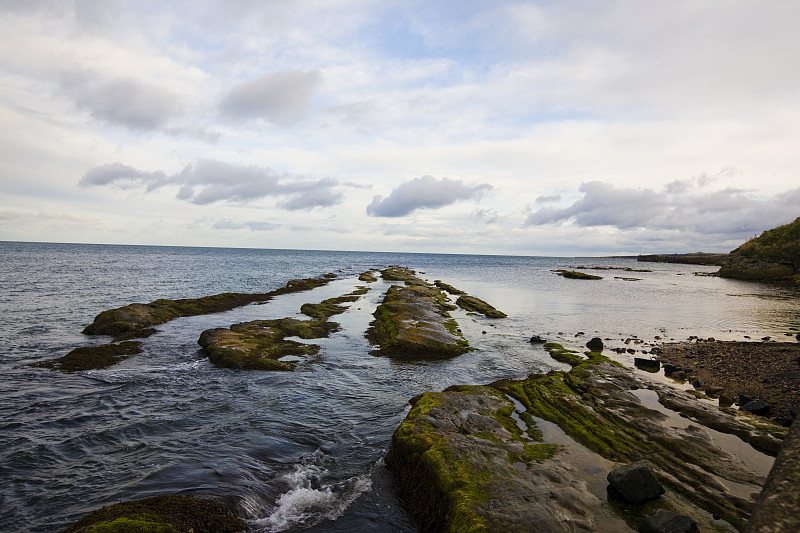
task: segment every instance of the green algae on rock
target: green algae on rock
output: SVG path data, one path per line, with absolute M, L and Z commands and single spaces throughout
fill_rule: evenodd
M 223 293 L 199 298 L 174 300 L 159 299 L 147 304 L 135 303 L 119 308 L 104 311 L 97 315 L 93 322 L 82 331 L 85 335 L 106 335 L 117 336 L 142 331 L 152 326 L 164 323 L 175 318 L 217 313 L 254 303 L 263 303 L 275 296 L 309 290 L 326 284 L 338 276 L 332 273 L 313 278 L 291 280 L 283 287 L 267 293 Z
M 286 356 L 307 356 L 316 354 L 319 350 L 319 345 L 299 343 L 285 338 L 295 336 L 305 339 L 324 338 L 340 327 L 336 323 L 319 320 L 303 321 L 291 318 L 263 320 L 234 324 L 229 328 L 217 328 L 204 331 L 197 342 L 213 364 L 221 367 L 248 370 L 294 370 L 297 361 L 279 361 Z
M 131 356 L 141 352 L 141 343 L 137 341 L 123 341 L 125 342 L 103 344 L 98 346 L 80 347 L 74 349 L 64 356 L 60 358 L 37 363 L 33 366 L 58 370 L 64 372 L 72 372 L 107 368 L 114 365 Z
M 368 271 L 359 275 L 358 280 L 370 283 L 376 282 L 378 278 L 375 275 L 372 271 Z
M 104 507 L 88 514 L 66 529 L 63 533 L 137 533 L 141 532 L 158 533 L 242 533 L 248 528 L 243 520 L 231 514 L 224 504 L 214 499 L 179 495 L 166 495 L 141 500 L 124 502 Z
M 593 531 L 596 518 L 609 514 L 601 500 L 587 491 L 583 483 L 574 479 L 569 467 L 559 461 L 561 446 L 540 442 L 541 436 L 530 418 L 525 431 L 514 419 L 515 406 L 505 395 L 490 387 L 451 387 L 442 393 L 424 393 L 411 400 L 412 410 L 393 435 L 386 463 L 397 481 L 399 493 L 421 532 L 472 532 Z
M 337 297 L 327 299 L 317 304 L 306 303 L 301 306 L 301 312 L 306 315 L 317 320 L 327 320 L 331 316 L 342 313 L 348 308 L 339 304 L 347 302 L 353 302 L 358 300 L 362 295 L 367 293 L 370 289 L 367 287 L 357 287 L 355 290 L 348 294 Z
M 558 269 L 552 271 L 561 276 L 568 279 L 591 280 L 597 280 L 604 279 L 600 276 L 593 275 L 582 272 L 571 270 Z
M 398 281 L 403 282 L 408 285 L 427 285 L 424 281 L 417 277 L 415 271 L 406 267 L 398 266 L 392 266 L 380 271 L 382 278 L 387 281 Z
M 498 310 L 486 302 L 476 297 L 464 294 L 463 294 L 456 300 L 456 305 L 467 311 L 475 312 L 484 315 L 488 318 L 507 318 L 506 314 Z
M 439 290 L 414 277 L 406 280 L 406 286 L 394 285 L 388 289 L 383 301 L 372 315 L 376 318 L 366 336 L 379 347 L 373 354 L 409 358 L 438 359 L 453 357 L 469 351 L 469 345 L 458 330 L 457 324 L 447 312 L 446 296 Z
M 451 294 L 456 295 L 462 295 L 466 294 L 466 292 L 458 289 L 449 284 L 445 283 L 440 280 L 435 280 L 434 283 L 435 286 Z
M 663 483 L 676 493 L 708 512 L 720 516 L 740 531 L 746 523 L 753 501 L 747 496 L 732 493 L 727 484 L 752 487 L 750 493 L 757 492 L 764 481 L 763 475 L 752 471 L 739 459 L 719 448 L 711 438 L 697 426 L 682 428 L 664 424 L 665 415 L 644 405 L 633 391 L 654 389 L 660 402 L 698 420 L 699 414 L 688 409 L 703 410 L 703 424 L 722 432 L 736 435 L 763 451 L 774 454 L 780 444 L 779 436 L 786 430 L 774 425 L 767 431 L 747 417 L 697 404 L 696 400 L 667 386 L 644 381 L 628 370 L 609 363 L 602 356 L 590 353 L 591 359 L 577 363 L 571 371 L 534 375 L 522 381 L 499 381 L 492 385 L 515 398 L 534 416 L 553 422 L 574 439 L 596 453 L 612 461 L 629 462 L 646 457 L 657 468 Z M 666 401 L 677 397 L 684 401 Z

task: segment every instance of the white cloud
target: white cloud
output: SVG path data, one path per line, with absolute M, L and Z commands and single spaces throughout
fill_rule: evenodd
M 432 176 L 426 175 L 403 183 L 393 190 L 385 200 L 381 195 L 376 195 L 367 207 L 367 214 L 371 216 L 384 217 L 402 217 L 418 209 L 437 209 L 451 204 L 461 200 L 478 199 L 486 192 L 492 189 L 491 185 L 482 184 L 471 187 L 465 186 L 461 180 L 452 180 L 445 178 L 438 180 Z
M 215 160 L 200 160 L 195 163 L 187 165 L 178 173 L 168 175 L 162 171 L 148 172 L 117 162 L 89 169 L 78 183 L 84 187 L 113 185 L 125 189 L 145 186 L 147 193 L 166 186 L 178 187 L 176 198 L 198 206 L 221 202 L 245 204 L 267 197 L 278 196 L 288 198 L 277 205 L 288 210 L 298 210 L 332 206 L 341 202 L 344 196 L 335 189 L 340 185 L 337 180 L 330 178 L 311 180 L 294 177 L 279 173 L 268 167 L 250 166 L 238 166 Z
M 688 234 L 746 236 L 792 221 L 797 217 L 800 203 L 800 188 L 793 189 L 766 199 L 761 199 L 755 192 L 730 188 L 708 192 L 695 192 L 690 182 L 682 182 L 678 188 L 673 181 L 664 190 L 621 188 L 609 183 L 595 181 L 581 184 L 579 190 L 584 196 L 565 208 L 543 207 L 530 214 L 525 221 L 525 226 L 537 226 L 566 224 L 581 227 L 610 226 L 619 230 L 644 229 L 651 231 L 676 231 Z M 705 180 L 699 179 L 699 183 L 706 184 Z

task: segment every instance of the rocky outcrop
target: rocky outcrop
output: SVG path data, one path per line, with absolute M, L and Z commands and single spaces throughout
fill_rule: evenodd
M 637 261 L 644 262 L 669 263 L 705 265 L 721 266 L 727 258 L 727 254 L 696 252 L 697 253 L 675 254 L 662 254 L 640 255 L 637 257 Z
M 63 357 L 38 363 L 34 366 L 68 372 L 72 372 L 106 368 L 114 365 L 131 356 L 141 352 L 140 341 L 126 341 L 118 343 L 111 343 L 95 346 L 75 348 Z
M 608 506 L 583 484 L 579 476 L 562 461 L 554 442 L 537 442 L 534 419 L 543 419 L 558 425 L 567 435 L 599 456 L 597 465 L 609 460 L 625 464 L 647 459 L 667 494 L 635 512 L 644 513 L 660 508 L 696 519 L 703 530 L 717 527 L 708 517 L 716 515 L 742 531 L 750 514 L 753 493 L 757 493 L 764 482 L 763 476 L 723 449 L 696 423 L 676 428 L 662 411 L 645 405 L 644 392 L 701 423 L 713 426 L 719 431 L 733 433 L 763 450 L 776 453 L 786 429 L 762 420 L 699 404 L 689 393 L 647 381 L 594 352 L 584 356 L 550 343 L 544 346 L 574 367 L 570 370 L 531 375 L 526 380 L 503 380 L 486 387 L 453 387 L 442 393 L 427 393 L 414 399 L 412 410 L 393 437 L 387 464 L 398 480 L 404 500 L 423 531 L 581 531 L 604 530 L 592 521 L 610 520 Z M 636 530 L 642 516 L 629 517 L 621 510 L 619 517 Z M 511 397 L 522 406 L 515 419 Z M 548 453 L 529 453 L 525 462 L 527 445 Z M 522 421 L 527 425 L 525 431 L 517 424 Z
M 285 286 L 267 293 L 223 293 L 199 298 L 174 300 L 160 299 L 147 304 L 135 303 L 119 308 L 104 311 L 97 315 L 92 323 L 83 330 L 84 334 L 91 335 L 130 336 L 140 331 L 145 331 L 152 326 L 164 323 L 175 318 L 217 313 L 254 303 L 263 303 L 278 295 L 304 291 L 324 285 L 336 278 L 336 274 L 326 274 L 320 277 L 294 280 L 290 280 Z
M 720 277 L 759 281 L 787 281 L 800 286 L 800 217 L 793 222 L 767 231 L 760 236 L 748 241 L 729 254 L 718 273 Z
M 442 291 L 418 278 L 411 270 L 397 267 L 382 271 L 382 278 L 389 280 L 403 280 L 404 286 L 394 285 L 389 288 L 382 302 L 373 314 L 375 320 L 367 333 L 368 339 L 379 346 L 373 354 L 405 358 L 438 359 L 453 357 L 469 351 L 468 342 L 462 336 L 455 321 L 447 312 L 454 307 L 447 303 L 447 297 Z
M 800 531 L 800 478 L 800 425 L 796 421 L 790 429 L 762 491 L 747 529 L 747 533 L 792 533 Z
M 456 300 L 456 305 L 467 311 L 482 314 L 488 318 L 507 318 L 506 314 L 498 310 L 486 302 L 476 297 L 464 294 L 463 294 Z
M 304 339 L 310 339 L 326 337 L 340 326 L 336 323 L 316 320 L 302 321 L 290 318 L 272 320 L 260 320 L 232 325 L 228 328 L 217 328 L 204 331 L 197 342 L 213 364 L 221 367 L 245 370 L 294 370 L 298 360 L 280 361 L 287 356 L 303 357 L 316 354 L 321 349 L 318 345 L 302 343 L 285 338 L 295 336 Z
M 561 276 L 568 279 L 589 280 L 599 280 L 603 277 L 572 270 L 557 269 L 552 271 Z
M 125 502 L 107 506 L 90 513 L 65 530 L 64 533 L 152 532 L 168 533 L 242 533 L 248 528 L 243 520 L 233 515 L 225 505 L 218 500 L 179 495 L 166 495 L 141 500 Z
M 288 356 L 298 358 L 316 354 L 320 349 L 319 345 L 296 342 L 285 337 L 298 337 L 302 339 L 314 339 L 327 337 L 333 332 L 339 330 L 339 324 L 327 321 L 331 316 L 342 313 L 348 309 L 343 303 L 356 301 L 370 289 L 364 287 L 359 287 L 351 293 L 328 299 L 316 304 L 306 303 L 301 306 L 301 312 L 313 319 L 304 321 L 292 318 L 254 321 L 232 325 L 228 328 L 217 328 L 204 331 L 198 341 L 204 352 L 212 363 L 222 367 L 246 370 L 294 370 L 299 359 L 280 360 Z
M 524 431 L 513 418 L 514 404 L 495 389 L 484 387 L 455 387 L 441 393 L 425 393 L 411 400 L 412 410 L 394 434 L 386 462 L 388 467 L 395 475 L 401 496 L 422 533 L 474 531 L 509 532 L 558 531 L 594 531 L 594 521 L 607 517 L 609 513 L 598 498 L 586 490 L 585 483 L 575 480 L 568 466 L 557 459 L 562 448 L 556 445 L 543 443 L 532 418 Z

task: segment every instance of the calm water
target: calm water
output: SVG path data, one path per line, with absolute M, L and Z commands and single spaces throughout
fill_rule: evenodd
M 168 493 L 214 495 L 228 500 L 248 520 L 252 531 L 376 531 L 409 532 L 416 531 L 397 501 L 391 479 L 382 463 L 393 431 L 407 413 L 406 400 L 421 392 L 463 383 L 482 383 L 558 367 L 541 348 L 526 342 L 533 333 L 579 348 L 589 336 L 600 335 L 612 345 L 630 336 L 683 340 L 691 335 L 729 339 L 770 336 L 780 339 L 800 322 L 796 295 L 779 289 L 692 274 L 712 267 L 646 264 L 627 259 L 585 259 L 14 243 L 0 243 L 0 532 L 47 532 L 61 530 L 85 513 L 110 503 Z M 244 372 L 213 368 L 199 352 L 196 342 L 202 330 L 248 320 L 298 316 L 300 305 L 351 292 L 361 271 L 392 264 L 405 265 L 487 300 L 510 316 L 504 320 L 484 320 L 453 312 L 475 351 L 448 361 L 405 363 L 372 356 L 363 334 L 388 284 L 380 281 L 345 313 L 331 319 L 342 324 L 341 331 L 318 342 L 323 349 L 290 373 Z M 178 319 L 160 326 L 160 333 L 143 341 L 144 352 L 106 370 L 67 374 L 28 366 L 107 339 L 86 337 L 79 332 L 102 310 L 155 299 L 197 297 L 229 291 L 267 292 L 291 280 L 336 271 L 340 278 L 325 287 L 216 315 Z M 649 274 L 602 270 L 603 281 L 589 282 L 559 278 L 550 270 L 581 265 L 650 268 Z M 637 277 L 640 281 L 623 281 L 614 276 Z

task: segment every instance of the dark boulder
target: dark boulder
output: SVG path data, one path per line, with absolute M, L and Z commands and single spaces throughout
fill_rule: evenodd
M 640 460 L 613 470 L 608 474 L 607 479 L 612 488 L 627 502 L 637 504 L 657 498 L 665 492 L 652 470 L 649 462 L 645 460 Z
M 638 358 L 634 358 L 634 365 L 639 368 L 645 370 L 653 372 L 660 370 L 661 365 L 659 361 L 650 359 L 640 358 L 636 357 Z
M 532 344 L 542 344 L 547 342 L 547 340 L 546 339 L 539 335 L 535 335 L 530 338 L 529 342 Z
M 659 509 L 643 517 L 640 524 L 639 533 L 700 533 L 696 524 L 691 518 L 668 511 L 664 509 Z
M 758 399 L 748 402 L 740 407 L 740 410 L 746 411 L 760 416 L 766 416 L 770 411 L 771 407 L 767 402 Z
M 599 337 L 594 337 L 586 343 L 586 347 L 590 349 L 591 351 L 596 352 L 602 352 L 604 346 L 602 341 Z

